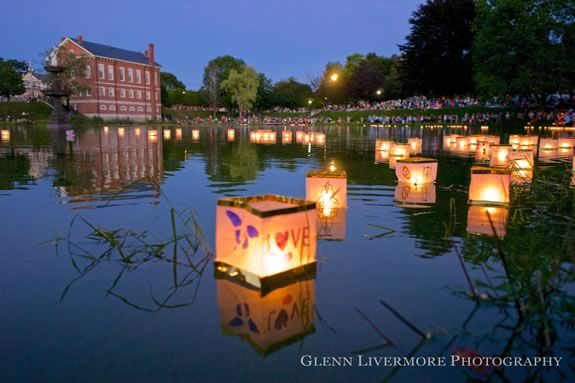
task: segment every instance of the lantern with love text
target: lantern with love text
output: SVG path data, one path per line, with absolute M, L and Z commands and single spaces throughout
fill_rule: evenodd
M 276 142 L 276 132 L 272 130 L 268 129 L 260 129 L 262 130 L 257 130 L 250 132 L 250 142 L 260 144 L 275 144 Z
M 171 130 L 169 129 L 163 129 L 163 136 L 164 140 L 170 140 L 171 138 Z
M 259 291 L 247 287 L 226 279 L 217 279 L 217 286 L 218 304 L 221 330 L 224 335 L 231 336 L 236 336 L 250 344 L 259 354 L 266 356 L 301 340 L 315 331 L 315 275 L 299 279 L 287 285 L 276 289 L 264 295 Z
M 292 131 L 287 130 L 283 130 L 285 131 L 282 131 L 282 144 L 291 144 L 293 136 Z
M 235 141 L 235 130 L 233 129 L 228 129 L 227 132 L 227 140 L 228 142 L 232 142 Z
M 192 132 L 192 140 L 195 141 L 199 141 L 200 137 L 200 130 L 198 129 L 193 129 Z
M 378 151 L 390 151 L 393 143 L 393 141 L 384 139 L 376 139 L 375 150 Z
M 507 205 L 510 201 L 509 190 L 510 192 L 511 173 L 511 169 L 501 169 L 477 166 L 471 168 L 471 181 L 469 189 L 469 203 L 473 205 L 491 206 L 492 205 Z
M 225 198 L 219 199 L 216 214 L 216 269 L 257 288 L 265 290 L 277 280 L 315 270 L 317 219 L 316 206 L 315 202 L 275 195 L 260 195 L 248 197 Z
M 563 137 L 565 138 L 559 138 L 558 141 L 558 147 L 561 149 L 571 149 L 575 147 L 575 138 L 569 138 Z
M 468 233 L 492 236 L 496 236 L 501 239 L 505 237 L 506 233 L 506 227 L 508 216 L 508 208 L 504 207 L 488 206 L 481 206 L 473 205 L 469 207 L 467 221 L 467 229 Z
M 408 183 L 414 185 L 418 185 L 430 183 L 434 183 L 436 179 L 437 175 L 438 162 L 434 159 L 419 157 L 410 158 L 397 160 L 395 171 L 400 183 Z
M 306 174 L 306 200 L 316 202 L 317 208 L 321 210 L 328 209 L 343 208 L 347 206 L 347 175 L 345 171 L 332 168 L 333 169 L 311 171 Z
M 416 185 L 409 183 L 405 183 L 399 182 L 395 188 L 394 199 L 398 206 L 412 208 L 426 208 L 436 203 L 436 188 L 435 184 L 431 183 Z
M 156 130 L 149 130 L 147 134 L 148 136 L 148 141 L 152 143 L 157 142 L 158 138 L 158 131 Z
M 422 152 L 422 146 L 423 142 L 421 138 L 411 137 L 413 138 L 408 138 L 408 144 L 410 147 L 410 155 L 414 155 L 418 154 Z
M 497 167 L 504 168 L 509 167 L 509 155 L 512 149 L 512 145 L 490 145 L 490 167 Z
M 541 138 L 540 141 L 540 150 L 545 151 L 549 151 L 556 150 L 558 147 L 558 140 L 550 138 Z
M 0 130 L 0 139 L 2 143 L 8 143 L 10 140 L 10 131 L 6 129 L 2 129 L 4 130 Z

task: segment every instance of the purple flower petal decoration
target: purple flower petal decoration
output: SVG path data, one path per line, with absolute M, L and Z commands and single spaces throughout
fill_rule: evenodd
M 246 249 L 247 248 L 249 244 L 248 242 L 248 238 L 246 237 L 242 246 L 243 249 Z
M 241 232 L 238 228 L 235 232 L 235 237 L 236 243 L 240 244 L 240 234 Z
M 257 326 L 254 321 L 250 318 L 248 321 L 248 325 L 251 332 L 258 333 L 259 335 L 259 331 L 257 327 Z
M 241 318 L 237 317 L 234 317 L 228 324 L 229 326 L 234 327 L 238 327 L 242 326 L 244 322 L 243 321 Z
M 236 227 L 240 226 L 242 223 L 242 221 L 240 217 L 235 213 L 227 209 L 226 214 L 230 220 L 233 226 Z
M 249 237 L 252 238 L 259 236 L 259 233 L 255 227 L 251 225 L 248 225 L 247 228 L 247 232 Z

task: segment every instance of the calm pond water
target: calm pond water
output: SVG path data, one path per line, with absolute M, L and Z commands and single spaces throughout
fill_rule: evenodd
M 0 156 L 0 380 L 7 382 L 227 382 L 428 381 L 575 381 L 573 345 L 575 340 L 573 189 L 569 187 L 574 149 L 542 153 L 536 167 L 532 184 L 512 185 L 510 209 L 492 208 L 498 242 L 484 216 L 467 205 L 472 166 L 479 160 L 472 151 L 444 150 L 443 135 L 478 133 L 479 128 L 413 126 L 392 128 L 348 127 L 314 128 L 314 144 L 296 143 L 297 131 L 310 132 L 309 128 L 288 127 L 292 143 L 282 144 L 282 128 L 276 128 L 277 144 L 250 143 L 250 128 L 208 127 L 163 128 L 130 126 L 123 128 L 83 128 L 72 134 L 44 127 L 13 127 L 1 135 Z M 348 175 L 348 209 L 327 225 L 317 247 L 317 275 L 276 290 L 263 297 L 241 285 L 214 276 L 213 257 L 204 247 L 214 250 L 216 202 L 221 197 L 272 193 L 304 198 L 306 172 L 327 167 L 332 161 Z M 359 356 L 447 356 L 455 355 L 514 356 L 554 355 L 563 357 L 560 368 L 484 368 L 303 367 L 300 356 Z M 415 136 L 422 138 L 422 154 L 439 160 L 437 182 L 419 193 L 398 187 L 395 171 L 374 152 L 376 138 L 404 141 Z M 172 217 L 177 232 L 187 236 L 178 242 L 179 262 L 172 262 L 173 245 L 145 247 L 127 267 L 118 255 L 106 254 L 105 236 L 157 244 L 172 240 Z M 206 243 L 198 243 L 190 216 L 200 225 Z M 543 131 L 543 136 L 569 136 L 572 132 Z M 91 225 L 110 229 L 88 237 Z M 419 332 L 433 334 L 425 340 Z

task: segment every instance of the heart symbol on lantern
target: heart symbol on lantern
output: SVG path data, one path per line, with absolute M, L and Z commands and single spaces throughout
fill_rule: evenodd
M 282 250 L 284 249 L 287 244 L 289 237 L 289 236 L 287 231 L 283 233 L 276 233 L 275 238 L 276 243 L 278 247 Z

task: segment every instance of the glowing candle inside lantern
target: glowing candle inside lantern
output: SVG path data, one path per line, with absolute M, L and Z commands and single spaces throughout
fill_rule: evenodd
M 384 151 L 376 150 L 375 153 L 375 162 L 376 164 L 380 163 L 384 163 L 389 161 L 389 151 Z
M 291 144 L 292 142 L 293 135 L 291 131 L 286 130 L 282 132 L 282 143 L 285 144 Z
M 158 131 L 156 130 L 149 130 L 148 133 L 148 141 L 151 142 L 157 142 L 158 138 Z
M 558 146 L 558 141 L 554 139 L 550 138 L 542 138 L 540 141 L 540 150 L 550 151 L 551 150 L 556 150 Z
M 333 168 L 328 170 L 309 171 L 306 176 L 306 200 L 316 202 L 317 208 L 323 211 L 324 215 L 329 215 L 331 209 L 338 208 L 342 208 L 347 206 L 347 176 L 346 172 L 342 170 L 337 170 L 334 165 Z
M 437 170 L 438 164 L 437 160 L 420 157 L 413 157 L 415 158 L 401 159 L 397 160 L 395 171 L 398 178 L 399 182 L 412 184 L 413 185 L 418 185 L 435 182 L 437 174 Z
M 235 140 L 235 130 L 233 129 L 228 129 L 227 132 L 227 141 L 231 142 Z
M 391 140 L 380 139 L 376 139 L 376 151 L 387 151 L 391 150 L 391 147 L 393 143 Z
M 509 167 L 509 155 L 512 149 L 512 145 L 490 145 L 490 166 L 495 167 Z
M 471 170 L 471 181 L 469 191 L 469 200 L 470 204 L 487 205 L 503 205 L 508 204 L 510 200 L 509 195 L 509 188 L 511 180 L 511 169 L 499 169 L 475 166 Z
M 558 141 L 558 147 L 562 149 L 569 149 L 574 148 L 575 144 L 575 138 L 559 138 Z
M 195 141 L 199 141 L 200 137 L 200 130 L 198 129 L 193 129 L 192 132 L 192 140 Z
M 121 127 L 119 128 L 118 129 L 118 135 L 121 139 L 122 138 L 125 136 L 125 128 Z
M 305 132 L 301 131 L 296 131 L 296 143 L 303 143 L 304 135 L 305 137 Z
M 509 159 L 511 167 L 515 169 L 525 169 L 529 170 L 533 169 L 534 165 L 534 152 L 531 150 L 519 150 L 521 151 L 513 152 L 509 153 Z
M 164 140 L 170 140 L 171 138 L 171 130 L 169 129 L 164 129 L 163 132 L 163 136 Z
M 463 136 L 457 135 L 445 135 L 443 139 L 443 149 L 445 150 L 449 150 L 454 146 L 457 144 L 457 139 Z
M 414 154 L 413 155 L 421 153 L 422 149 L 422 140 L 421 138 L 411 137 L 413 138 L 408 138 L 408 144 L 410 147 L 410 154 Z
M 183 133 L 182 129 L 180 128 L 176 128 L 175 132 L 176 136 L 176 140 L 180 141 L 182 139 Z

